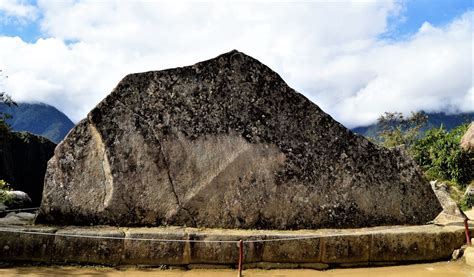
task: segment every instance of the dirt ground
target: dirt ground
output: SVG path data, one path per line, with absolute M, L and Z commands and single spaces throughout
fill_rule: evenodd
M 444 262 L 425 264 L 368 268 L 337 269 L 322 271 L 301 269 L 291 270 L 261 270 L 257 269 L 247 270 L 243 271 L 243 276 L 262 277 L 266 276 L 279 277 L 350 277 L 402 277 L 406 276 L 415 277 L 443 277 L 447 276 L 452 277 L 474 277 L 474 267 L 471 267 L 462 262 L 458 261 L 456 262 Z M 60 267 L 52 266 L 50 267 L 24 267 L 0 268 L 0 276 L 8 277 L 13 276 L 30 276 L 34 277 L 53 276 L 86 276 L 103 277 L 135 276 L 140 277 L 144 276 L 173 277 L 233 277 L 237 276 L 237 271 L 229 269 L 222 270 L 210 269 L 201 269 L 187 270 L 171 269 L 167 270 L 155 269 L 148 269 L 126 268 L 121 269 L 88 267 Z

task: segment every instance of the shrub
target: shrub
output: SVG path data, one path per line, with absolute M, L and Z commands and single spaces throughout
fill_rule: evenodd
M 417 140 L 412 147 L 411 152 L 416 162 L 424 169 L 426 176 L 430 179 L 439 179 L 452 181 L 464 188 L 466 184 L 470 182 L 473 178 L 474 164 L 474 154 L 463 151 L 460 147 L 460 142 L 461 138 L 468 128 L 468 124 L 463 124 L 448 132 L 443 127 L 432 129 L 426 132 L 425 136 Z
M 459 207 L 464 211 L 468 210 L 474 206 L 474 195 L 465 194 L 459 203 Z
M 0 143 L 1 143 L 7 140 L 11 137 L 11 132 L 9 124 L 8 125 L 7 120 L 12 118 L 12 116 L 8 114 L 1 112 L 0 113 Z M 9 96 L 3 92 L 0 92 L 0 105 L 6 105 L 8 106 L 17 105 L 16 103 L 11 100 L 10 96 Z
M 6 191 L 10 191 L 13 189 L 11 189 L 9 184 L 3 180 L 0 180 L 0 203 L 6 203 L 10 200 L 7 194 L 6 195 Z

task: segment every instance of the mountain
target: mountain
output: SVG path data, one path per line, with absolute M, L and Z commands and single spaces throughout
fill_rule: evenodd
M 66 135 L 75 125 L 66 115 L 54 107 L 43 103 L 18 103 L 18 106 L 12 106 L 10 107 L 4 104 L 0 105 L 0 112 L 3 113 L 9 114 L 13 117 L 7 121 L 14 131 L 26 131 L 34 134 L 43 136 L 56 143 L 62 140 Z
M 447 114 L 442 112 L 440 113 L 425 113 L 428 117 L 428 121 L 426 125 L 421 131 L 425 131 L 434 128 L 439 128 L 442 124 L 445 129 L 450 130 L 464 123 L 474 121 L 474 112 L 469 113 L 453 114 Z M 352 131 L 358 134 L 362 135 L 366 137 L 376 137 L 378 132 L 380 131 L 380 127 L 375 122 L 375 124 L 353 128 Z

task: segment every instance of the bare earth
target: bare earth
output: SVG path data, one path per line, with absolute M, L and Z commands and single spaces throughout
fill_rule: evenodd
M 438 263 L 424 264 L 370 268 L 338 269 L 322 271 L 310 270 L 263 270 L 253 269 L 244 271 L 244 276 L 263 277 L 263 276 L 288 277 L 292 276 L 305 277 L 342 277 L 346 276 L 355 277 L 398 277 L 402 276 L 419 277 L 442 277 L 446 276 L 453 277 L 474 277 L 474 267 L 471 267 L 461 262 L 440 262 Z M 201 270 L 196 269 L 186 271 L 182 270 L 138 269 L 132 268 L 119 270 L 111 268 L 77 267 L 16 267 L 12 268 L 0 268 L 0 275 L 5 277 L 14 276 L 93 276 L 99 277 L 138 276 L 194 277 L 233 277 L 237 276 L 237 271 L 228 269 L 224 270 L 205 269 Z

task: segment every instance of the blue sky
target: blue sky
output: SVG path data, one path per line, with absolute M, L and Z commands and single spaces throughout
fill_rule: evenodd
M 24 41 L 29 42 L 35 42 L 39 38 L 47 36 L 43 34 L 42 35 L 40 26 L 39 21 L 30 22 L 22 24 L 18 24 L 18 23 L 13 21 L 11 22 L 5 22 L 0 30 L 0 35 L 7 36 L 17 36 L 21 37 Z
M 437 26 L 445 24 L 453 20 L 453 18 L 460 16 L 468 10 L 473 9 L 473 5 L 471 0 L 408 0 L 403 2 L 403 7 L 400 15 L 395 17 L 389 18 L 389 30 L 381 35 L 381 38 L 395 39 L 403 38 L 416 32 L 425 21 Z M 34 42 L 39 38 L 45 38 L 49 35 L 42 32 L 40 24 L 42 15 L 40 13 L 38 17 L 35 21 L 20 23 L 15 20 L 8 20 L 4 21 L 0 30 L 0 35 L 9 36 L 18 36 L 27 42 Z M 32 5 L 37 5 L 37 1 L 33 0 L 23 1 Z M 0 17 L 5 16 L 4 12 L 0 11 Z
M 55 106 L 77 122 L 109 93 L 123 76 L 129 73 L 183 66 L 214 57 L 224 52 L 237 49 L 260 60 L 281 75 L 288 84 L 309 98 L 337 120 L 349 127 L 371 124 L 385 111 L 411 112 L 419 110 L 454 113 L 474 111 L 473 67 L 473 9 L 471 0 L 385 0 L 375 1 L 353 0 L 290 2 L 248 2 L 220 1 L 208 3 L 182 2 L 109 0 L 105 1 L 81 0 L 47 1 L 0 0 L 0 66 L 9 77 L 3 86 L 15 100 L 44 102 Z
M 39 38 L 45 36 L 41 32 L 40 22 L 40 18 L 35 19 L 31 21 L 26 21 L 22 22 L 13 17 L 9 17 L 5 10 L 0 10 L 0 18 L 4 18 L 2 22 L 0 30 L 0 35 L 7 36 L 17 36 L 21 37 L 25 41 L 30 42 L 34 42 Z M 29 1 L 23 1 L 27 4 L 36 6 L 38 1 L 27 0 Z
M 406 0 L 404 3 L 401 15 L 391 19 L 389 22 L 392 25 L 389 27 L 390 31 L 383 36 L 394 39 L 403 38 L 416 32 L 417 32 L 424 22 L 428 22 L 434 26 L 438 26 L 446 24 L 467 11 L 473 8 L 473 4 L 472 0 Z

